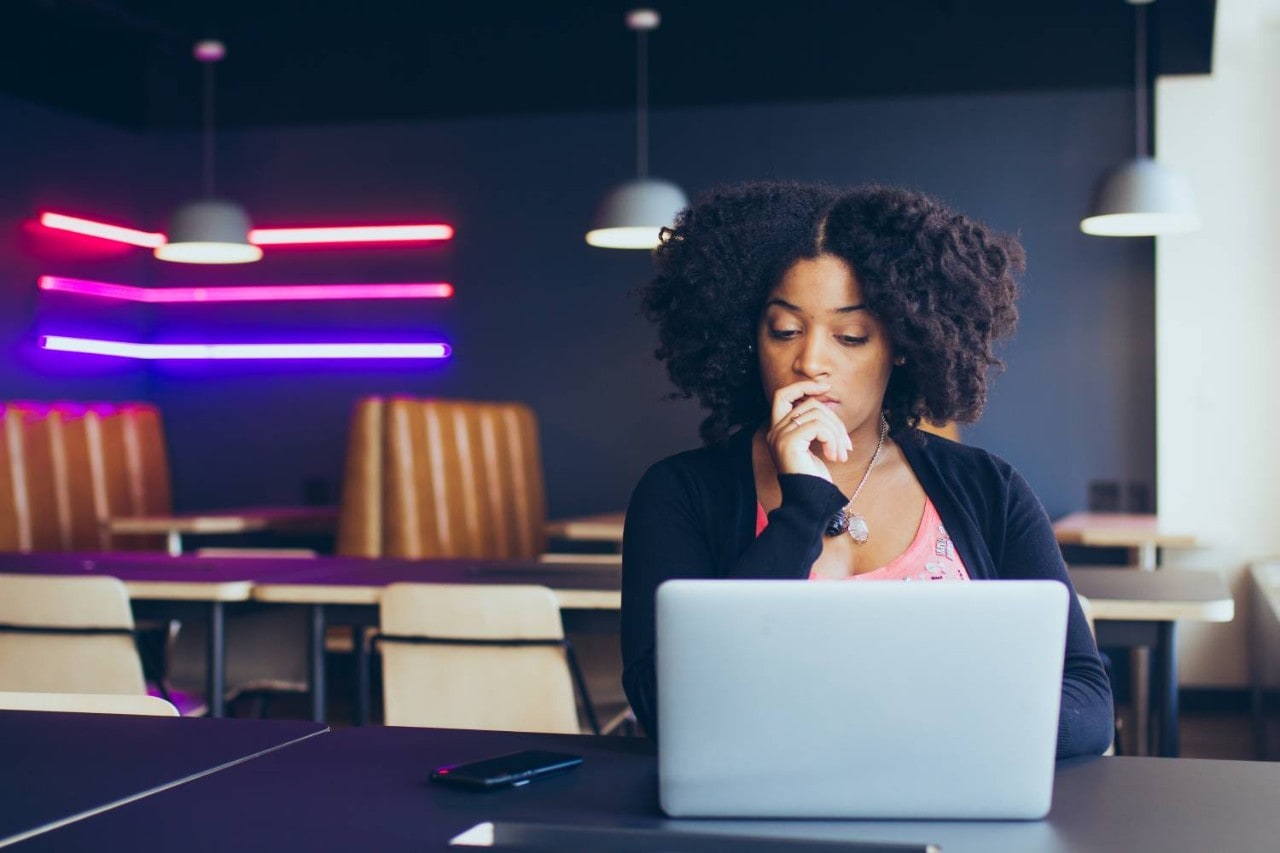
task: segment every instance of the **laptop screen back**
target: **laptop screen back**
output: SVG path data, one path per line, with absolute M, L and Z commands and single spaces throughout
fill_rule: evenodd
M 657 650 L 660 800 L 669 816 L 865 818 L 1040 818 L 1048 812 L 1051 799 L 1068 605 L 1067 587 L 1052 581 L 992 581 L 930 584 L 769 581 L 678 581 L 664 583 L 657 595 Z

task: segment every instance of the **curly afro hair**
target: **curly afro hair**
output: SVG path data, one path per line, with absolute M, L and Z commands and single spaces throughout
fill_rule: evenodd
M 664 362 L 680 397 L 697 399 L 709 412 L 699 431 L 707 443 L 723 440 L 735 427 L 755 427 L 769 415 L 753 343 L 766 299 L 788 268 L 801 259 L 833 254 L 848 263 L 859 282 L 865 302 L 889 332 L 895 357 L 906 361 L 893 369 L 882 408 L 895 433 L 922 420 L 975 422 L 985 405 L 989 369 L 1003 366 L 993 351 L 996 340 L 1012 333 L 1017 322 L 1015 274 L 1024 268 L 1024 253 L 1015 238 L 990 231 L 927 196 L 899 188 L 870 185 L 843 191 L 823 185 L 764 182 L 714 189 L 681 214 L 654 253 L 657 274 L 643 291 L 643 312 L 659 329 L 658 358 Z

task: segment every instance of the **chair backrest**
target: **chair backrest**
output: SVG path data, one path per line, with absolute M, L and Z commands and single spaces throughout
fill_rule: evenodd
M 118 579 L 106 577 L 52 577 L 0 574 L 0 690 L 18 692 L 125 694 L 144 694 L 145 684 L 140 660 L 133 636 L 134 625 L 126 589 Z
M 336 549 L 342 555 L 375 557 L 383 555 L 383 496 L 385 475 L 383 467 L 386 401 L 383 397 L 366 397 L 357 401 L 352 417 L 348 438 Z
M 393 397 L 363 399 L 357 404 L 348 445 L 338 549 L 341 554 L 416 558 L 453 557 L 533 558 L 545 550 L 546 503 L 536 418 L 530 408 L 521 404 Z
M 60 712 L 72 712 L 158 716 L 180 716 L 177 707 L 159 697 L 147 695 L 85 694 L 65 693 L 0 692 L 0 709 Z
M 122 547 L 155 547 L 163 544 L 152 538 L 112 538 L 103 526 L 108 518 L 169 513 L 171 506 L 168 460 L 159 411 L 147 403 L 13 402 L 2 404 L 3 449 L 0 453 L 0 535 L 0 546 L 7 550 L 103 550 Z
M 44 422 L 45 414 L 31 405 L 7 403 L 0 408 L 0 429 L 4 430 L 0 444 L 0 551 L 25 552 L 40 550 L 61 550 L 63 546 L 58 523 L 58 504 L 52 473 L 53 467 L 48 430 Z
M 558 602 L 550 589 L 538 586 L 502 585 L 395 584 L 387 587 L 381 601 L 381 621 L 385 718 L 386 724 L 458 728 L 564 733 L 579 733 L 573 682 L 565 651 Z

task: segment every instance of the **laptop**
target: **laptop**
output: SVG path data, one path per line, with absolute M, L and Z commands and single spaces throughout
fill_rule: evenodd
M 995 581 L 936 583 L 677 580 L 664 583 L 656 593 L 660 804 L 668 816 L 917 819 L 1037 819 L 1047 815 L 1051 802 L 1069 594 L 1057 581 Z

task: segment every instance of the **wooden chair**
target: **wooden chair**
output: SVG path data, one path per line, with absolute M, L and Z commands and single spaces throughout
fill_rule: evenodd
M 528 406 L 518 403 L 398 397 L 367 397 L 357 402 L 350 429 L 338 538 L 338 553 L 370 557 L 387 556 L 414 558 L 486 557 L 534 559 L 546 555 L 546 501 L 536 416 Z M 611 720 L 629 710 L 620 687 L 621 666 L 615 637 L 588 635 L 574 638 L 593 695 L 605 699 L 599 710 Z M 331 649 L 349 648 L 353 639 L 344 633 L 341 638 L 330 635 Z M 603 555 L 605 560 L 616 560 L 618 555 Z
M 18 692 L 145 695 L 146 691 L 141 663 L 134 639 L 134 625 L 125 586 L 117 579 L 106 577 L 46 577 L 0 574 L 0 690 Z
M 143 549 L 163 548 L 163 540 L 152 537 L 110 537 L 103 524 L 111 517 L 169 514 L 171 502 L 167 453 L 158 409 L 147 403 L 11 402 L 0 404 L 0 429 L 4 432 L 0 453 L 0 547 L 8 551 Z
M 131 695 L 17 692 L 0 692 L 0 709 L 9 710 L 94 713 L 157 716 L 180 716 L 177 708 L 172 704 L 158 697 L 147 695 Z
M 529 407 L 516 403 L 371 396 L 357 402 L 349 437 L 337 549 L 340 554 L 415 558 L 462 557 L 535 558 L 545 549 L 546 504 L 536 418 Z
M 0 479 L 0 551 L 19 552 L 62 550 L 63 542 L 59 527 L 59 503 L 52 476 L 53 461 L 44 413 L 31 404 L 7 403 L 0 408 Z
M 385 721 L 391 725 L 565 733 L 581 733 L 575 698 L 575 671 L 571 648 L 565 643 L 558 603 L 552 591 L 544 587 L 519 585 L 392 584 L 382 596 L 380 645 L 382 649 Z M 598 729 L 590 719 L 588 731 Z M 586 686 L 577 676 L 578 689 Z

